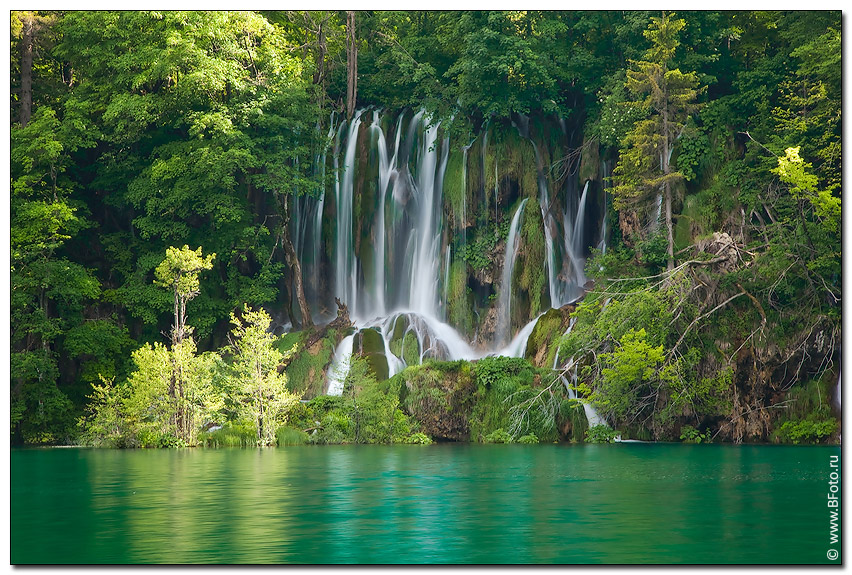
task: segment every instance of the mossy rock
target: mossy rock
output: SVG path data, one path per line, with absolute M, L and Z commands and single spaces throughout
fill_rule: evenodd
M 553 345 L 560 338 L 570 323 L 570 315 L 574 309 L 574 305 L 567 305 L 557 309 L 550 309 L 541 316 L 535 326 L 528 340 L 524 356 L 538 367 L 547 368 L 552 368 L 557 346 Z
M 601 163 L 599 147 L 596 141 L 589 141 L 584 138 L 581 155 L 579 174 L 579 181 L 581 184 L 588 180 L 596 181 L 600 179 L 601 167 Z
M 292 391 L 304 393 L 303 398 L 308 399 L 321 395 L 324 390 L 326 370 L 331 362 L 338 340 L 338 330 L 329 330 L 324 337 L 316 341 L 308 349 L 300 347 L 306 337 L 307 332 L 299 332 L 298 340 L 295 340 L 297 334 L 288 334 L 278 340 L 278 348 L 284 352 L 288 351 L 292 346 L 292 341 L 296 341 L 301 345 L 284 370 L 287 376 L 287 388 Z
M 389 370 L 388 362 L 385 355 L 384 342 L 380 333 L 374 327 L 362 330 L 356 334 L 353 343 L 353 352 L 364 358 L 367 362 L 370 371 L 375 377 L 377 381 L 388 380 Z
M 404 396 L 405 410 L 420 423 L 421 431 L 434 438 L 441 440 L 466 441 L 470 437 L 469 418 L 472 410 L 476 385 L 468 362 L 457 361 L 455 362 L 432 362 L 419 366 L 408 367 L 398 377 L 404 382 L 407 392 Z

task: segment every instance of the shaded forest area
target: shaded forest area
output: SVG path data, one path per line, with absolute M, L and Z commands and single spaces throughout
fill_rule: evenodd
M 841 317 L 841 20 L 839 12 L 366 12 L 11 12 L 11 433 L 14 444 L 73 443 L 92 434 L 101 405 L 136 411 L 138 444 L 192 443 L 198 430 L 211 422 L 238 421 L 263 444 L 287 442 L 258 412 L 311 426 L 315 415 L 299 414 L 298 392 L 277 370 L 300 347 L 266 337 L 270 314 L 307 333 L 315 328 L 291 234 L 293 197 L 321 195 L 332 176 L 318 161 L 330 147 L 330 117 L 351 118 L 358 108 L 426 110 L 459 148 L 487 125 L 509 128 L 520 118 L 562 118 L 582 131 L 581 146 L 562 152 L 589 165 L 609 160 L 607 219 L 611 224 L 607 250 L 588 260 L 587 274 L 594 282 L 583 301 L 534 331 L 526 360 L 488 360 L 476 365 L 418 365 L 387 381 L 353 367 L 360 393 L 367 423 L 329 439 L 374 441 L 483 438 L 501 430 L 518 440 L 533 429 L 513 426 L 512 414 L 550 411 L 556 414 L 537 438 L 566 439 L 563 423 L 572 420 L 560 403 L 535 406 L 556 355 L 575 358 L 578 391 L 624 436 L 652 439 L 819 442 L 836 434 Z M 462 433 L 440 418 L 428 387 L 443 390 L 465 417 Z M 524 384 L 523 409 L 510 409 L 491 385 L 502 377 Z M 147 412 L 164 397 L 157 389 L 120 397 L 155 380 L 170 382 L 171 411 L 159 419 Z M 467 255 L 465 276 L 495 264 L 489 245 Z M 459 390 L 488 395 L 500 422 L 466 404 Z M 316 413 L 333 414 L 345 401 L 326 399 Z M 205 383 L 183 391 L 182 379 Z M 569 312 L 574 326 L 563 338 Z

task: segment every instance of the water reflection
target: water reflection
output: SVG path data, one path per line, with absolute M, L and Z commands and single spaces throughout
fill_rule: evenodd
M 839 448 L 809 448 L 653 445 L 575 446 L 305 446 L 276 449 L 166 450 L 21 450 L 12 452 L 12 563 L 588 563 L 821 562 L 824 544 L 824 472 L 829 455 L 839 453 Z

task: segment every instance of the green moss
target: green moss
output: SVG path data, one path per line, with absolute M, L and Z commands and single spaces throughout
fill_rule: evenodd
M 469 420 L 475 388 L 470 364 L 464 361 L 450 362 L 433 361 L 423 365 L 406 368 L 399 376 L 398 380 L 407 390 L 404 400 L 405 409 L 419 424 L 422 431 L 433 437 L 454 440 L 467 440 L 469 436 Z
M 581 157 L 579 173 L 579 180 L 581 184 L 587 180 L 597 181 L 600 176 L 600 152 L 598 144 L 595 140 L 590 141 L 584 139 L 581 153 Z
M 545 359 L 540 365 L 540 367 L 552 367 L 558 344 L 554 345 L 560 338 L 564 330 L 563 327 L 565 320 L 561 311 L 557 309 L 550 309 L 541 316 L 533 329 L 528 340 L 525 356 L 530 357 L 536 354 L 537 350 L 545 347 L 549 348 Z
M 464 334 L 470 334 L 473 329 L 473 316 L 470 299 L 468 296 L 467 275 L 467 264 L 462 260 L 454 260 L 450 266 L 448 291 L 449 321 L 458 331 Z
M 389 347 L 392 353 L 403 360 L 407 366 L 412 366 L 420 363 L 420 352 L 419 343 L 414 333 L 404 331 L 408 325 L 407 319 L 401 317 L 397 321 L 394 328 L 393 337 L 389 343 Z
M 482 134 L 480 134 L 473 143 L 468 151 L 468 167 L 467 178 L 468 182 L 467 189 L 469 194 L 477 194 L 482 188 L 483 184 L 481 158 L 482 142 Z M 467 205 L 471 205 L 470 201 Z
M 544 230 L 541 212 L 536 205 L 528 202 L 525 211 L 523 224 L 521 230 L 522 253 L 519 259 L 518 282 L 521 289 L 527 296 L 529 303 L 529 319 L 535 317 L 546 306 L 550 306 L 549 293 L 546 289 L 547 285 L 546 268 L 546 251 Z
M 405 334 L 401 347 L 401 356 L 407 365 L 418 365 L 420 362 L 420 354 L 421 352 L 418 340 L 415 334 L 411 332 Z
M 286 333 L 281 336 L 276 343 L 278 350 L 282 353 L 288 352 L 294 345 L 302 343 L 304 338 L 305 332 L 301 331 L 296 331 L 294 332 Z
M 507 175 L 517 182 L 520 190 L 520 197 L 536 198 L 538 193 L 537 170 L 534 150 L 530 141 L 520 137 L 516 129 L 507 127 L 502 145 L 505 151 L 505 168 Z
M 304 392 L 304 397 L 308 398 L 315 397 L 322 394 L 325 382 L 325 371 L 330 363 L 333 355 L 337 337 L 336 330 L 329 330 L 325 337 L 319 340 L 309 349 L 300 348 L 288 365 L 285 372 L 288 378 L 287 386 L 291 391 Z M 279 342 L 279 348 L 285 347 L 281 342 L 283 338 Z
M 446 169 L 443 182 L 443 197 L 445 205 L 445 212 L 454 214 L 455 229 L 461 229 L 464 225 L 456 219 L 461 217 L 465 191 L 463 188 L 463 153 L 455 149 L 451 149 L 448 157 Z

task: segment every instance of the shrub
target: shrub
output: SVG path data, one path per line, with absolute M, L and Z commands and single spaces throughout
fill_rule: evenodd
M 518 440 L 518 443 L 525 444 L 539 444 L 539 439 L 536 435 L 531 433 L 520 437 Z
M 186 442 L 181 438 L 179 438 L 171 434 L 167 434 L 160 437 L 157 443 L 157 447 L 164 448 L 182 448 L 186 447 Z
M 605 425 L 597 425 L 589 428 L 586 432 L 585 440 L 589 443 L 613 443 L 618 434 L 616 431 Z
M 806 419 L 798 419 L 786 421 L 776 433 L 776 438 L 782 442 L 796 444 L 803 443 L 818 443 L 823 439 L 831 436 L 838 431 L 838 421 L 834 418 L 822 416 L 820 413 L 814 413 Z
M 214 431 L 206 432 L 201 434 L 200 443 L 206 447 L 248 447 L 257 445 L 257 435 L 252 425 L 245 425 L 237 422 L 227 424 L 221 428 Z
M 499 428 L 485 437 L 485 443 L 512 443 L 512 436 L 506 431 L 502 428 Z
M 681 429 L 680 439 L 686 443 L 692 443 L 699 444 L 703 442 L 708 443 L 713 440 L 709 431 L 702 433 L 697 429 L 689 425 L 685 425 Z
M 405 439 L 404 443 L 409 444 L 429 445 L 433 443 L 432 439 L 425 434 L 421 432 L 417 432 L 412 434 Z

